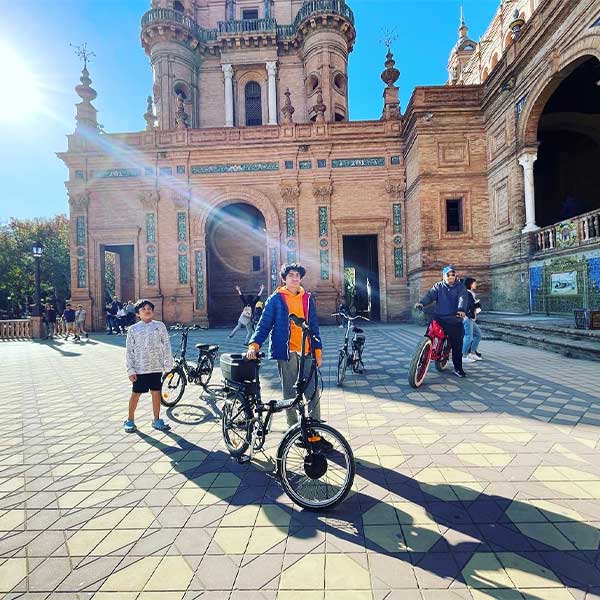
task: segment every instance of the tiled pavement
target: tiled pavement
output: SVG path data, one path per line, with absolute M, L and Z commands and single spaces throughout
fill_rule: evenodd
M 433 371 L 419 392 L 406 384 L 406 368 L 422 329 L 409 326 L 367 326 L 366 376 L 349 375 L 344 389 L 334 387 L 336 350 L 342 335 L 338 328 L 324 328 L 325 353 L 323 415 L 346 434 L 357 456 L 357 475 L 353 494 L 336 510 L 319 515 L 294 508 L 271 474 L 273 452 L 283 431 L 283 416 L 268 439 L 266 455 L 258 455 L 254 464 L 241 466 L 229 458 L 220 440 L 219 403 L 200 398 L 197 386 L 189 387 L 180 405 L 169 413 L 173 431 L 164 435 L 151 430 L 149 397 L 138 407 L 139 434 L 122 433 L 129 387 L 123 368 L 123 338 L 100 336 L 82 343 L 4 343 L 0 345 L 3 385 L 0 416 L 0 598 L 130 600 L 254 599 L 307 600 L 457 600 L 486 598 L 555 600 L 600 598 L 600 365 L 499 342 L 483 342 L 484 362 L 468 366 L 467 381 Z M 238 349 L 243 339 L 227 340 L 225 331 L 211 331 L 196 337 L 221 343 L 224 350 Z M 265 394 L 276 394 L 275 368 L 271 364 L 262 369 Z

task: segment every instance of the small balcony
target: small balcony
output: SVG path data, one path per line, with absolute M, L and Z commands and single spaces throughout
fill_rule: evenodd
M 534 253 L 539 254 L 550 253 L 571 248 L 582 247 L 594 243 L 600 243 L 600 208 L 592 211 L 546 227 L 540 230 L 535 233 L 535 246 Z
M 171 9 L 158 8 L 147 11 L 143 16 L 141 22 L 142 30 L 152 26 L 163 25 L 176 25 L 187 31 L 193 37 L 200 41 L 214 41 L 217 37 L 217 29 L 205 29 L 199 26 L 193 19 L 181 12 Z
M 218 22 L 218 31 L 219 35 L 225 35 L 247 33 L 275 33 L 277 30 L 277 23 L 275 19 L 269 18 L 264 18 L 262 19 L 249 19 L 222 21 Z

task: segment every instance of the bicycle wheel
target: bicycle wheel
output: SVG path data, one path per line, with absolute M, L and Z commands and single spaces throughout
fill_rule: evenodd
M 411 361 L 408 372 L 408 381 L 412 388 L 417 388 L 421 386 L 425 378 L 431 357 L 432 340 L 428 337 L 424 337 L 418 346 Z
M 315 450 L 312 454 L 305 448 L 302 439 L 302 431 L 299 425 L 288 432 L 280 444 L 277 455 L 278 474 L 285 492 L 297 505 L 310 510 L 321 510 L 330 508 L 341 502 L 348 494 L 352 486 L 355 474 L 355 466 L 353 454 L 349 444 L 339 431 L 326 424 L 321 423 L 310 426 L 311 436 L 322 438 L 313 444 Z
M 338 357 L 337 374 L 337 386 L 341 387 L 345 378 L 346 370 L 348 362 L 346 353 L 341 349 Z
M 197 371 L 200 384 L 205 390 L 212 376 L 213 371 L 214 367 L 214 358 L 213 360 L 209 354 L 202 356 L 199 363 Z
M 163 375 L 161 383 L 161 404 L 166 407 L 172 407 L 176 405 L 182 397 L 187 383 L 187 380 L 182 368 L 179 366 L 175 366 L 167 373 Z
M 227 395 L 222 413 L 222 430 L 224 443 L 232 456 L 239 457 L 243 455 L 250 446 L 253 422 L 253 415 L 252 411 L 243 395 L 237 392 L 233 392 Z
M 449 344 L 447 338 L 443 342 L 442 347 L 440 353 L 441 358 L 435 361 L 435 366 L 437 371 L 441 372 L 445 370 L 448 363 L 449 357 Z

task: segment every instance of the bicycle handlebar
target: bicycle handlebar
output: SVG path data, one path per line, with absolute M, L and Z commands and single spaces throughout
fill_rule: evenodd
M 169 330 L 176 331 L 183 330 L 187 331 L 198 330 L 208 330 L 208 327 L 204 327 L 196 324 L 188 325 L 186 325 L 179 323 L 176 324 L 169 327 Z
M 356 315 L 352 317 L 344 313 L 338 312 L 336 313 L 332 313 L 331 316 L 340 316 L 344 318 L 349 321 L 353 321 L 357 319 L 362 319 L 366 321 L 370 321 L 370 319 L 361 315 Z

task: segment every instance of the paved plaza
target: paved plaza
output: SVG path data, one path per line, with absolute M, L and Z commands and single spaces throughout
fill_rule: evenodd
M 294 507 L 272 474 L 274 451 L 284 431 L 285 418 L 278 414 L 266 448 L 251 465 L 238 465 L 227 453 L 221 440 L 220 403 L 191 384 L 179 406 L 165 414 L 173 430 L 166 434 L 151 430 L 150 396 L 142 398 L 136 417 L 138 433 L 122 432 L 130 386 L 124 368 L 124 337 L 99 335 L 81 343 L 59 341 L 54 343 L 11 342 L 0 345 L 3 380 L 0 430 L 0 599 L 202 600 L 467 600 L 559 600 L 600 598 L 600 364 L 493 341 L 481 344 L 486 361 L 466 366 L 468 380 L 432 370 L 420 391 L 411 390 L 406 381 L 407 364 L 424 328 L 404 325 L 366 326 L 366 375 L 348 374 L 344 389 L 335 388 L 335 364 L 343 330 L 323 327 L 325 351 L 322 415 L 348 437 L 357 459 L 357 474 L 352 494 L 334 511 L 318 514 Z M 195 333 L 190 341 L 219 342 L 223 351 L 242 349 L 243 335 L 229 341 L 225 330 Z M 263 392 L 275 398 L 278 384 L 273 364 L 262 369 Z

